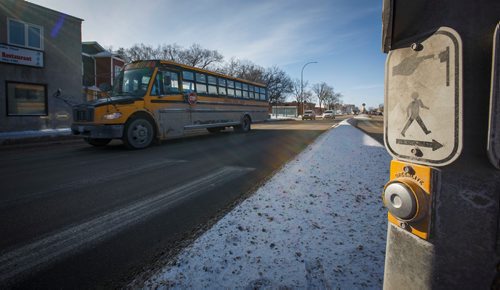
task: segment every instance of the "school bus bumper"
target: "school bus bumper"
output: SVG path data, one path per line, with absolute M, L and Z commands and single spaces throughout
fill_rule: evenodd
M 71 128 L 73 135 L 90 138 L 122 138 L 123 135 L 124 125 L 121 124 L 117 125 L 90 125 L 86 124 L 84 125 L 76 124 L 72 124 Z

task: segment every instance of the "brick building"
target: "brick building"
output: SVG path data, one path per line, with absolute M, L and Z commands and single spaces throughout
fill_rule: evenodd
M 99 86 L 102 84 L 106 84 L 113 85 L 114 80 L 125 64 L 125 60 L 119 55 L 111 52 L 102 47 L 100 44 L 94 41 L 95 42 L 83 42 L 82 47 L 83 82 L 84 91 L 87 95 L 87 99 L 93 99 L 98 97 Z

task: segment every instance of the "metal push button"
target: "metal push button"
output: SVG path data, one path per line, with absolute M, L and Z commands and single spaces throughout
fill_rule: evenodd
M 401 220 L 410 220 L 414 219 L 417 215 L 418 211 L 418 206 L 417 199 L 414 192 L 410 187 L 403 183 L 399 182 L 392 182 L 386 186 L 384 193 L 384 203 L 388 210 L 392 214 L 397 218 Z

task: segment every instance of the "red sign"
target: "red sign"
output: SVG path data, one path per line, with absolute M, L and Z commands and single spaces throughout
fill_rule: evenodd
M 188 102 L 191 106 L 192 105 L 196 104 L 197 100 L 197 94 L 194 92 L 192 92 L 188 94 Z

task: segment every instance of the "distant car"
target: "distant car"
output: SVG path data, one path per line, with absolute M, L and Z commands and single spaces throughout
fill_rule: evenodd
M 334 111 L 330 110 L 328 110 L 324 112 L 322 116 L 324 120 L 325 119 L 335 119 L 335 115 Z
M 316 115 L 315 115 L 314 111 L 310 110 L 305 110 L 303 116 L 302 115 L 302 120 L 307 120 L 305 119 L 314 120 L 316 119 Z

